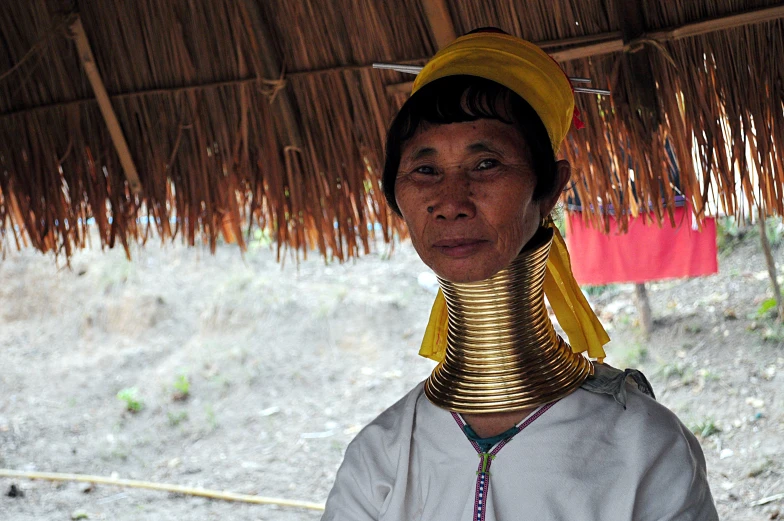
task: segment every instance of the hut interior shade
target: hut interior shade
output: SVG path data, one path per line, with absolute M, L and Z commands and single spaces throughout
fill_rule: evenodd
M 566 139 L 561 155 L 573 164 L 572 195 L 580 200 L 587 224 L 606 230 L 611 209 L 623 230 L 629 217 L 644 213 L 657 222 L 674 221 L 673 198 L 682 192 L 698 219 L 709 213 L 784 215 L 784 6 L 773 0 L 640 1 L 641 33 L 632 32 L 615 2 L 607 0 L 542 0 L 500 4 L 486 0 L 448 0 L 441 16 L 452 30 L 435 32 L 419 0 L 368 2 L 341 0 L 312 6 L 304 1 L 250 2 L 243 0 L 140 2 L 58 2 L 33 0 L 1 3 L 0 38 L 5 43 L 0 58 L 0 256 L 10 249 L 30 247 L 67 256 L 88 244 L 89 230 L 95 229 L 100 247 L 122 247 L 130 256 L 131 244 L 181 237 L 184 242 L 215 248 L 221 240 L 244 246 L 260 230 L 279 250 L 345 260 L 369 251 L 375 240 L 389 241 L 406 232 L 386 204 L 380 182 L 385 132 L 394 114 L 410 93 L 409 76 L 393 70 L 373 70 L 372 63 L 401 64 L 412 74 L 450 38 L 487 25 L 543 45 L 571 79 L 576 92 L 609 90 L 612 94 L 575 96 L 585 128 Z M 98 96 L 68 29 L 77 15 L 92 53 L 91 74 L 104 85 Z

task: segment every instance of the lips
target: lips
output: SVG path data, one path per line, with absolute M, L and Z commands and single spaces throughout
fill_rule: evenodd
M 433 247 L 442 254 L 454 258 L 461 258 L 469 256 L 477 252 L 490 242 L 486 240 L 470 238 L 455 238 L 451 239 L 443 239 L 433 243 Z

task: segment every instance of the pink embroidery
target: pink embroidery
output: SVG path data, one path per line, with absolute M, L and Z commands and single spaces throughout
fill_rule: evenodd
M 473 521 L 484 521 L 486 513 L 486 505 L 490 483 L 490 474 L 489 470 L 493 460 L 500 450 L 516 435 L 532 423 L 553 406 L 557 402 L 553 402 L 542 407 L 518 426 L 514 434 L 497 444 L 495 448 L 488 453 L 482 451 L 479 445 L 474 440 L 469 440 L 480 457 L 480 461 L 477 472 L 477 478 L 475 490 L 475 503 Z M 458 425 L 463 432 L 465 424 L 459 414 L 453 412 L 452 415 Z

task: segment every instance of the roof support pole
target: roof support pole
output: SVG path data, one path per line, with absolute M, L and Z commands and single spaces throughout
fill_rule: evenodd
M 75 41 L 81 63 L 90 83 L 119 158 L 132 194 L 139 194 L 142 188 L 136 167 L 132 157 L 126 140 L 109 98 L 108 94 L 97 67 L 93 53 L 80 18 L 77 14 L 75 21 L 70 26 L 70 30 Z
M 238 3 L 241 12 L 247 23 L 247 35 L 250 41 L 254 54 L 260 61 L 259 68 L 264 78 L 277 78 L 283 71 L 276 55 L 274 46 L 270 36 L 272 34 L 270 25 L 256 2 L 246 0 Z M 289 145 L 300 148 L 303 142 L 298 130 L 300 126 L 293 106 L 287 93 L 283 90 L 276 95 L 271 105 L 277 108 L 287 134 Z
M 449 13 L 445 0 L 421 0 L 421 4 L 434 37 L 437 48 L 441 49 L 456 39 L 456 32 Z
M 616 2 L 617 14 L 620 21 L 623 42 L 629 66 L 629 76 L 633 84 L 633 91 L 626 93 L 622 92 L 614 93 L 614 98 L 619 101 L 621 97 L 628 104 L 643 117 L 656 127 L 660 121 L 656 89 L 655 88 L 656 83 L 650 61 L 650 47 L 640 44 L 636 49 L 627 47 L 646 33 L 641 0 L 623 0 Z

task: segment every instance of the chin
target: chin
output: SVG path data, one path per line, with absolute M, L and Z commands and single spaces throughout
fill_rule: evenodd
M 467 283 L 476 282 L 488 279 L 503 269 L 502 265 L 495 266 L 494 263 L 482 262 L 477 260 L 463 259 L 461 261 L 441 262 L 428 264 L 439 278 L 455 283 Z

